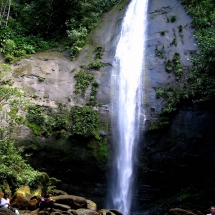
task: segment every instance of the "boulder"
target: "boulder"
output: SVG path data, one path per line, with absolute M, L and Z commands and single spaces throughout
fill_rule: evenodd
M 37 198 L 38 197 L 35 197 L 31 198 L 29 202 L 28 207 L 29 210 L 33 210 L 37 209 L 39 201 Z
M 196 215 L 195 213 L 179 208 L 172 208 L 174 209 L 170 209 L 168 213 L 170 215 Z
M 14 215 L 14 214 L 11 210 L 4 208 L 0 208 L 0 215 Z
M 75 210 L 69 210 L 68 212 L 73 215 L 78 215 L 77 211 Z
M 110 211 L 117 215 L 123 215 L 121 212 L 115 209 L 109 209 L 109 211 Z
M 29 201 L 25 199 L 26 198 L 22 195 L 24 194 L 19 193 L 15 193 L 17 194 L 14 194 L 10 202 L 11 202 L 11 206 L 22 210 L 26 210 L 28 209 Z
M 90 200 L 87 200 L 87 209 L 88 209 L 92 210 L 97 211 L 97 207 L 96 203 Z
M 15 193 L 16 194 L 22 194 L 24 198 L 25 199 L 29 201 L 32 196 L 30 189 L 30 187 L 28 186 L 22 186 L 24 187 L 20 187 Z
M 32 196 L 42 197 L 40 196 L 42 196 L 42 192 L 43 188 L 42 186 L 39 186 L 36 190 L 32 192 Z
M 57 186 L 55 187 L 61 186 L 59 185 L 63 182 L 62 181 L 56 178 L 52 177 L 50 177 L 49 180 L 49 184 L 52 186 Z
M 64 191 L 56 189 L 53 189 L 51 192 L 53 196 L 65 195 L 69 195 Z
M 71 207 L 67 205 L 56 203 L 54 203 L 53 206 L 53 208 L 63 210 L 61 211 L 66 211 L 70 209 L 71 209 Z
M 76 210 L 77 214 L 78 215 L 99 215 L 99 213 L 98 212 L 87 209 L 86 209 L 80 208 L 82 209 L 78 209 Z
M 52 200 L 56 203 L 67 205 L 71 207 L 72 209 L 87 208 L 87 200 L 85 198 L 77 196 L 71 195 L 59 195 L 61 196 L 52 197 Z
M 24 211 L 20 210 L 19 209 L 20 215 L 38 215 L 39 213 L 39 208 L 37 208 L 37 209 L 33 211 L 27 210 L 22 210 Z
M 37 214 L 40 215 L 49 215 L 49 212 L 47 211 L 41 211 Z M 59 215 L 61 215 L 60 212 Z
M 110 211 L 111 210 L 101 209 L 98 211 L 99 215 L 115 215 L 115 213 Z M 114 209 L 110 209 L 113 210 L 114 210 Z M 116 211 L 117 210 L 115 210 L 115 211 Z

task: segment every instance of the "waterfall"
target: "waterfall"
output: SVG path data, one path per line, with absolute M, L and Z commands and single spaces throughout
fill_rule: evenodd
M 131 0 L 124 17 L 119 41 L 117 45 L 116 52 L 113 64 L 112 75 L 112 129 L 113 143 L 112 145 L 114 153 L 112 157 L 112 164 L 110 176 L 111 180 L 109 188 L 108 201 L 108 207 L 117 209 L 123 213 L 123 215 L 130 215 L 132 206 L 132 202 L 134 194 L 135 167 L 135 163 L 137 160 L 137 148 L 139 137 L 141 123 L 143 123 L 145 119 L 145 115 L 141 109 L 142 101 L 141 93 L 143 85 L 144 56 L 147 22 L 147 14 L 148 0 Z

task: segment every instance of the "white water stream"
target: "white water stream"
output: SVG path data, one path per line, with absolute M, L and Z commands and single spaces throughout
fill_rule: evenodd
M 108 207 L 117 209 L 123 213 L 123 215 L 130 215 L 135 188 L 134 179 L 135 181 L 135 163 L 137 160 L 137 145 L 139 141 L 140 125 L 144 122 L 145 118 L 144 113 L 141 114 L 142 97 L 141 96 L 143 78 L 144 66 L 144 54 L 146 37 L 148 0 L 131 0 L 124 17 L 122 24 L 121 35 L 117 47 L 112 70 L 113 96 L 113 132 L 113 146 L 115 153 L 114 153 L 111 177 L 111 182 L 109 190 L 109 194 Z

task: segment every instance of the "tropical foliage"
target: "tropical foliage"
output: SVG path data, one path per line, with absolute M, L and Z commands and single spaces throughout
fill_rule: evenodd
M 18 147 L 17 148 L 15 142 L 9 137 L 13 136 L 10 132 L 10 128 L 18 126 L 19 123 L 23 123 L 22 117 L 20 116 L 19 111 L 25 108 L 25 101 L 22 96 L 23 96 L 19 89 L 12 87 L 11 76 L 11 70 L 9 66 L 5 64 L 0 64 L 0 120 L 1 124 L 0 129 L 0 184 L 3 185 L 6 181 L 13 185 L 14 189 L 22 185 L 28 184 L 29 186 L 33 186 L 40 174 L 40 173 L 34 170 L 27 162 L 27 157 L 23 157 L 23 148 Z M 5 116 L 6 111 L 9 115 Z
M 32 168 L 27 162 L 27 158 L 28 157 L 24 158 L 22 153 L 23 149 L 15 146 L 15 142 L 11 140 L 7 136 L 0 138 L 0 183 L 1 185 L 6 181 L 13 185 L 14 189 L 19 187 L 20 186 L 28 184 L 30 186 L 34 185 L 34 184 L 38 179 L 40 175 L 40 173 Z M 0 128 L 0 133 L 2 134 L 3 133 L 3 129 Z
M 122 1 L 123 0 L 87 0 L 89 1 L 81 0 L 66 0 L 62 1 L 58 0 L 22 0 L 18 1 L 10 0 L 0 0 L 0 43 L 1 51 L 4 55 L 7 61 L 10 62 L 17 58 L 24 57 L 28 54 L 31 54 L 38 51 L 55 47 L 60 38 L 64 37 L 66 42 L 65 44 L 65 48 L 70 49 L 71 57 L 73 60 L 84 45 L 85 45 L 88 35 L 97 24 L 100 16 L 113 6 Z
M 193 26 L 195 29 L 195 37 L 197 41 L 197 44 L 200 50 L 200 54 L 196 55 L 195 58 L 191 59 L 193 63 L 190 74 L 189 79 L 189 93 L 191 97 L 194 102 L 198 102 L 213 101 L 215 94 L 215 75 L 214 71 L 215 65 L 215 26 L 215 2 L 211 0 L 202 0 L 200 1 L 183 1 L 187 10 L 193 18 Z

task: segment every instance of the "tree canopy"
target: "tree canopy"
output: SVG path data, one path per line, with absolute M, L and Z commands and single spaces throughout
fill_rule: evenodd
M 70 49 L 71 57 L 74 59 L 79 51 L 85 43 L 88 35 L 98 22 L 100 16 L 113 6 L 122 1 L 123 0 L 63 0 L 65 1 L 57 0 L 21 0 L 17 1 L 13 0 L 0 0 L 0 41 L 1 51 L 9 62 L 13 61 L 14 57 L 23 57 L 27 54 L 33 53 L 36 51 L 47 49 L 56 45 L 54 42 L 59 41 L 59 38 L 68 38 L 67 43 L 67 48 Z

